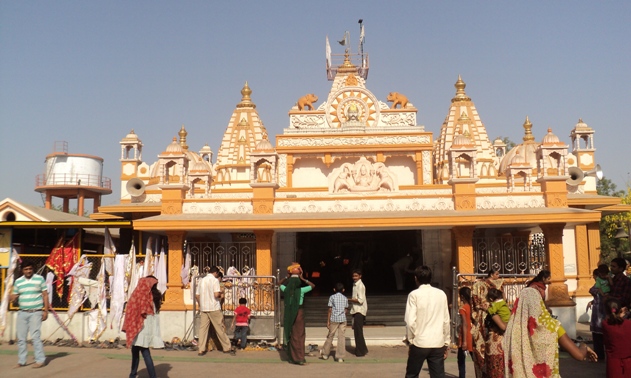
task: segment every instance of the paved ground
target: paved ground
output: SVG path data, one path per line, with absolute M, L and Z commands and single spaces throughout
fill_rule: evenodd
M 400 377 L 404 375 L 407 349 L 403 346 L 371 346 L 369 354 L 361 359 L 349 354 L 344 363 L 338 363 L 330 359 L 326 361 L 318 359 L 315 355 L 307 357 L 308 364 L 304 366 L 291 365 L 283 361 L 285 357 L 283 352 L 264 350 L 241 351 L 235 356 L 226 355 L 217 351 L 211 352 L 202 357 L 198 357 L 195 351 L 177 351 L 153 350 L 152 353 L 157 372 L 159 377 L 193 377 L 217 374 L 242 375 L 256 377 L 296 374 L 301 378 L 330 376 L 337 377 Z M 0 374 L 3 378 L 18 377 L 124 377 L 128 375 L 131 359 L 129 350 L 123 349 L 105 349 L 49 346 L 45 347 L 48 363 L 44 368 L 34 369 L 30 366 L 14 369 L 17 362 L 17 346 L 4 343 L 0 348 Z M 561 353 L 561 375 L 565 377 L 605 377 L 605 363 L 594 363 L 578 362 Z M 446 361 L 447 377 L 458 377 L 458 372 L 455 354 L 451 354 Z M 467 377 L 474 377 L 472 362 L 467 361 Z M 147 377 L 147 372 L 141 359 L 139 373 L 139 377 Z M 426 365 L 420 377 L 428 376 Z M 32 352 L 29 357 L 29 364 L 33 363 Z M 352 347 L 347 349 L 352 353 Z

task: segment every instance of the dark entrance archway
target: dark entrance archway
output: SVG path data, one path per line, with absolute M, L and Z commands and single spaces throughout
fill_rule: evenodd
M 330 295 L 335 282 L 343 282 L 349 294 L 352 286 L 351 273 L 356 267 L 363 271 L 363 281 L 366 286 L 368 294 L 387 293 L 397 292 L 394 264 L 403 268 L 399 269 L 403 282 L 403 292 L 407 293 L 414 288 L 413 276 L 409 272 L 422 263 L 421 243 L 421 230 L 395 230 L 391 231 L 341 232 L 303 232 L 297 234 L 297 258 L 312 281 L 316 282 L 317 294 L 324 295 Z

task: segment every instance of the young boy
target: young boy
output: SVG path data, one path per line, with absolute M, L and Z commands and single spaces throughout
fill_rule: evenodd
M 234 310 L 234 314 L 232 325 L 231 327 L 235 330 L 234 333 L 234 344 L 241 349 L 245 349 L 247 344 L 247 335 L 249 328 L 249 320 L 251 316 L 251 310 L 246 306 L 247 302 L 246 298 L 239 298 L 239 306 Z
M 343 362 L 343 358 L 345 357 L 345 330 L 347 321 L 346 318 L 346 313 L 348 305 L 348 299 L 342 294 L 344 291 L 344 285 L 338 282 L 335 286 L 335 293 L 329 298 L 328 307 L 327 329 L 329 330 L 327 338 L 322 350 L 320 352 L 321 358 L 325 360 L 328 359 L 334 336 L 337 331 L 338 334 L 338 338 L 335 355 L 338 362 Z
M 598 266 L 598 274 L 595 278 L 595 287 L 599 290 L 601 295 L 607 295 L 611 290 L 611 278 L 609 274 L 609 268 L 606 264 L 602 264 Z

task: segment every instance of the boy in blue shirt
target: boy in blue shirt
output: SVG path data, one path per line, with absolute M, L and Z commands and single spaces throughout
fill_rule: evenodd
M 348 305 L 348 299 L 342 294 L 344 291 L 344 285 L 338 282 L 335 286 L 335 293 L 329 298 L 328 307 L 329 307 L 327 320 L 328 336 L 323 348 L 320 352 L 321 358 L 325 360 L 328 359 L 336 331 L 338 334 L 338 338 L 335 355 L 338 362 L 343 362 L 343 358 L 345 357 L 345 330 L 347 321 L 346 317 L 346 313 Z

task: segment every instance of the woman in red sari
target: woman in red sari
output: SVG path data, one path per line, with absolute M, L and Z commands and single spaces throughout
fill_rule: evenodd
M 607 359 L 607 365 L 606 370 L 608 378 L 622 378 L 631 376 L 631 340 L 631 320 L 624 319 L 626 312 L 626 308 L 622 308 L 619 300 L 615 298 L 610 298 L 605 303 L 605 320 L 602 322 L 603 336 Z
M 137 371 L 139 363 L 139 355 L 142 354 L 147 370 L 147 372 L 150 378 L 155 378 L 156 374 L 153 362 L 149 348 L 164 348 L 164 344 L 161 338 L 159 318 L 159 313 L 161 305 L 161 293 L 157 288 L 158 280 L 152 276 L 148 276 L 140 279 L 137 286 L 132 293 L 127 303 L 124 323 L 122 329 L 126 334 L 126 342 L 127 348 L 131 347 L 132 355 L 132 362 L 130 374 L 130 378 L 137 378 Z

